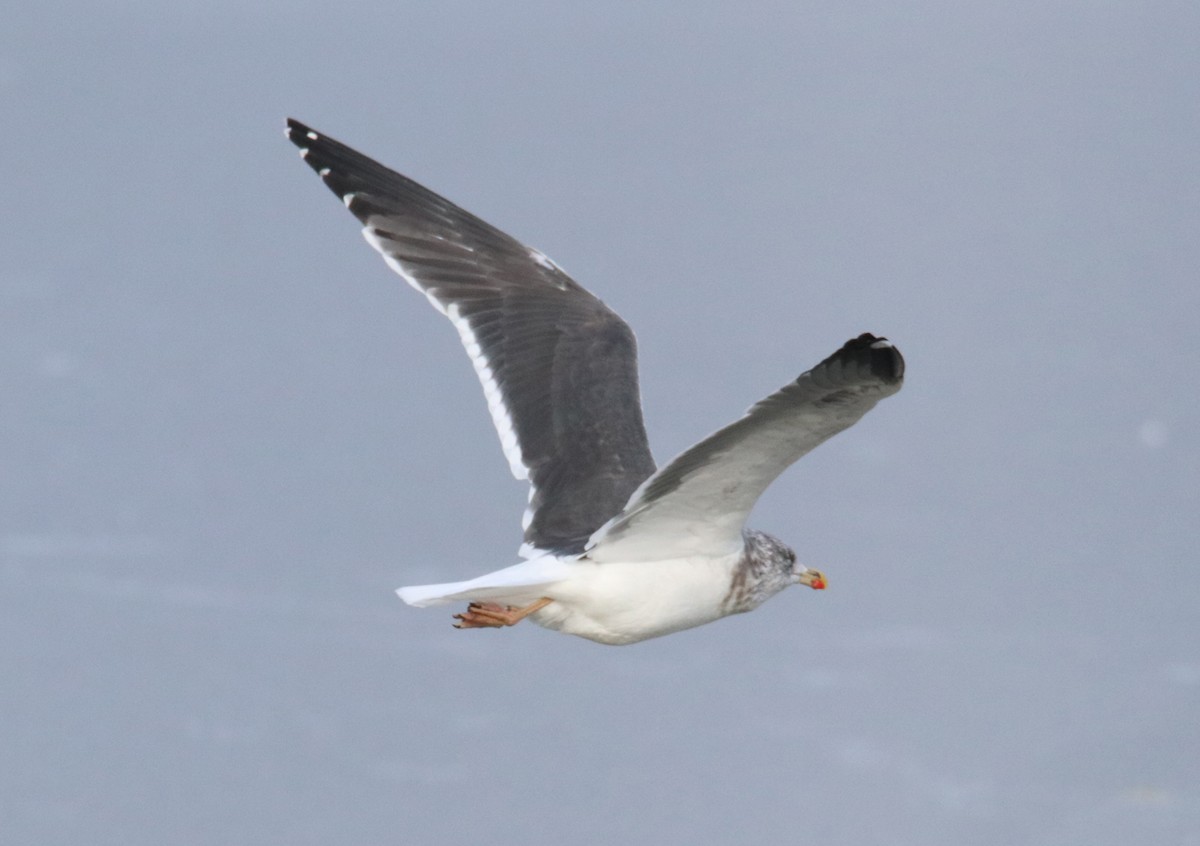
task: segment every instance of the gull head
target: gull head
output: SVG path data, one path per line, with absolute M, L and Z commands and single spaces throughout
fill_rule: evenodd
M 794 550 L 778 539 L 761 532 L 748 531 L 744 533 L 747 545 L 754 548 L 762 559 L 772 561 L 769 569 L 773 571 L 777 580 L 782 579 L 776 591 L 789 584 L 800 584 L 816 590 L 823 590 L 828 586 L 823 572 L 806 567 L 798 561 Z

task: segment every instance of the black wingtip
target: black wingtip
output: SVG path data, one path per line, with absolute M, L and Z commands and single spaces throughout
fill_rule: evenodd
M 414 183 L 354 149 L 320 132 L 293 118 L 287 118 L 285 135 L 299 150 L 304 161 L 319 175 L 330 190 L 345 201 L 348 194 L 366 190 L 382 195 L 425 191 Z M 357 210 L 350 210 L 362 219 Z
M 288 117 L 286 123 L 285 135 L 291 140 L 295 142 L 301 138 L 313 132 L 309 127 L 294 118 Z
M 393 172 L 351 148 L 315 130 L 294 118 L 286 118 L 285 136 L 299 149 L 303 161 L 320 176 L 328 188 L 345 202 L 347 195 L 360 189 L 370 181 L 385 181 L 398 177 Z
M 871 374 L 887 384 L 895 384 L 903 379 L 905 367 L 904 359 L 897 348 L 886 338 L 868 333 L 864 333 L 845 343 L 833 357 L 842 361 L 866 366 Z
M 285 137 L 300 149 L 302 156 L 306 155 L 308 150 L 322 138 L 318 133 L 306 125 L 292 118 L 286 118 Z

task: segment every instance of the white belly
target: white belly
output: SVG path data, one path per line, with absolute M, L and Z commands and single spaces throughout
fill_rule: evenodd
M 542 594 L 555 601 L 529 618 L 544 627 L 607 644 L 627 644 L 711 622 L 728 614 L 726 604 L 734 568 L 741 552 L 723 558 L 685 559 L 629 563 L 611 562 L 597 564 L 584 559 L 571 564 L 571 579 L 545 588 Z

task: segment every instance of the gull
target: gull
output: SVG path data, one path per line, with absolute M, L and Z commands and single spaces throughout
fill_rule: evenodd
M 394 271 L 425 296 L 455 326 L 478 377 L 513 476 L 531 484 L 518 563 L 462 582 L 404 587 L 396 591 L 404 602 L 419 607 L 468 602 L 467 610 L 455 616 L 457 628 L 503 628 L 528 618 L 543 627 L 605 644 L 629 644 L 694 627 L 755 608 L 791 584 L 825 589 L 823 573 L 800 564 L 793 550 L 773 536 L 744 526 L 762 492 L 790 465 L 901 388 L 904 369 L 902 354 L 886 339 L 865 332 L 661 468 L 656 468 L 643 424 L 633 332 L 623 320 L 540 251 L 528 247 L 423 186 L 291 118 L 286 133 L 304 159 L 361 223 L 364 237 Z

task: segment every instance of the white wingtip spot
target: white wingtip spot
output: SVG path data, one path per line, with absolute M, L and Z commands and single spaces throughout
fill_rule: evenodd
M 312 131 L 305 132 L 306 137 L 311 140 L 315 141 L 319 140 L 319 136 L 316 132 Z
M 876 349 L 891 348 L 894 346 L 885 338 L 881 338 L 870 345 L 870 349 Z
M 529 248 L 530 257 L 538 264 L 548 269 L 560 272 L 566 272 L 555 262 L 539 250 L 533 248 Z
M 318 172 L 320 177 L 324 178 L 331 173 L 331 169 L 327 167 L 321 168 Z

